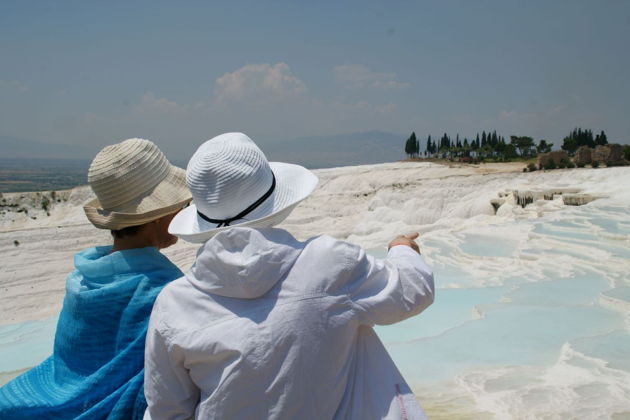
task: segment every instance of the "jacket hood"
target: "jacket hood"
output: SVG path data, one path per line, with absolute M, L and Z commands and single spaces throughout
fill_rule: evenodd
M 280 229 L 255 229 L 239 227 L 235 227 L 219 233 L 203 245 L 198 252 L 196 262 L 186 276 L 193 285 L 202 291 L 226 297 L 251 299 L 260 297 L 269 291 L 291 268 L 303 249 L 303 243 L 299 242 L 288 232 Z

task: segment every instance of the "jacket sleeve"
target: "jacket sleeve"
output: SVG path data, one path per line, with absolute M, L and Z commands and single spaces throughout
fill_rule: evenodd
M 192 419 L 199 401 L 199 390 L 192 381 L 187 370 L 184 366 L 184 360 L 182 351 L 174 346 L 168 349 L 166 339 L 156 326 L 155 313 L 151 317 L 146 337 L 145 356 L 145 395 L 148 405 L 143 420 L 171 419 L 176 420 Z
M 433 273 L 424 260 L 422 256 L 409 247 L 400 245 L 391 248 L 385 259 L 376 259 L 368 255 L 360 248 L 354 248 L 354 255 L 350 257 L 348 262 L 349 270 L 346 288 L 346 293 L 358 311 L 360 323 L 370 325 L 378 324 L 383 325 L 395 323 L 420 313 L 434 301 L 434 284 Z

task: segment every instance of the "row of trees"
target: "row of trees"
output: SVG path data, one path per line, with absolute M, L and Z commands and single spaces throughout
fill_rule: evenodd
M 469 141 L 466 137 L 462 141 L 457 133 L 455 140 L 445 133 L 441 138 L 433 140 L 431 135 L 427 137 L 425 150 L 421 151 L 420 143 L 414 131 L 405 143 L 405 152 L 409 158 L 419 157 L 422 153 L 425 157 L 451 158 L 472 157 L 481 159 L 492 158 L 503 160 L 518 158 L 526 158 L 535 156 L 539 153 L 549 153 L 554 145 L 541 138 L 537 145 L 532 137 L 511 135 L 509 142 L 495 131 L 487 132 L 483 131 L 480 137 L 479 132 L 474 139 Z M 575 128 L 569 135 L 564 138 L 561 148 L 570 154 L 574 154 L 579 147 L 583 146 L 594 147 L 608 144 L 607 136 L 604 131 L 594 136 L 590 129 Z
M 543 153 L 551 150 L 552 144 L 543 139 L 536 145 L 531 137 L 525 136 L 510 136 L 509 143 L 495 131 L 489 132 L 482 131 L 481 137 L 478 132 L 474 140 L 469 141 L 466 137 L 462 141 L 457 133 L 455 141 L 446 133 L 438 140 L 433 140 L 431 135 L 428 136 L 423 154 L 427 157 L 451 158 L 472 157 L 483 159 L 488 158 L 493 158 L 504 160 L 520 157 L 530 157 L 538 153 Z M 405 143 L 405 152 L 409 158 L 421 156 L 420 144 L 414 131 Z

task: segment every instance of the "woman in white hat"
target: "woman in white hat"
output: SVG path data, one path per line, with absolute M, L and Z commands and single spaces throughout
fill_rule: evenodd
M 167 232 L 168 226 L 175 213 L 190 202 L 191 196 L 185 185 L 185 171 L 171 165 L 161 151 L 149 140 L 131 139 L 102 149 L 89 168 L 88 180 L 97 198 L 83 207 L 88 218 L 97 228 L 112 230 L 113 245 L 90 248 L 80 252 L 74 258 L 76 268 L 66 279 L 66 295 L 57 326 L 53 354 L 41 364 L 0 388 L 0 419 L 123 419 L 142 418 L 146 407 L 143 391 L 144 343 L 150 312 L 156 297 L 165 284 L 183 275 L 181 271 L 158 251 L 175 243 L 177 238 Z
M 371 327 L 375 324 L 392 324 L 419 313 L 433 302 L 433 275 L 418 252 L 414 234 L 393 239 L 386 260 L 375 260 L 358 247 L 323 235 L 301 243 L 284 230 L 271 228 L 286 218 L 294 207 L 314 190 L 318 178 L 301 166 L 267 161 L 260 149 L 243 133 L 227 133 L 207 141 L 195 153 L 187 166 L 187 181 L 194 203 L 174 217 L 169 232 L 189 241 L 202 243 L 195 264 L 186 276 L 169 284 L 159 295 L 151 315 L 146 344 L 145 393 L 149 406 L 144 419 L 254 419 L 279 418 L 320 419 L 425 418 L 421 408 Z

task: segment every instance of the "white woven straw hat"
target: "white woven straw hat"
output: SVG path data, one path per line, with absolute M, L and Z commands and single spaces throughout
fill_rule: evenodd
M 189 161 L 186 173 L 186 181 L 193 198 L 193 203 L 175 216 L 169 227 L 169 232 L 187 241 L 200 243 L 209 239 L 217 233 L 236 225 L 252 227 L 270 227 L 281 223 L 299 203 L 312 193 L 318 182 L 317 177 L 310 171 L 299 165 L 276 162 L 268 162 L 264 154 L 249 137 L 242 133 L 226 133 L 213 138 L 202 144 Z
M 97 198 L 84 205 L 85 214 L 92 224 L 98 228 L 116 230 L 144 224 L 179 210 L 191 200 L 191 195 L 185 184 L 185 171 L 170 164 L 158 147 L 149 140 L 134 138 L 106 147 L 98 153 L 92 162 L 88 172 L 88 181 Z

